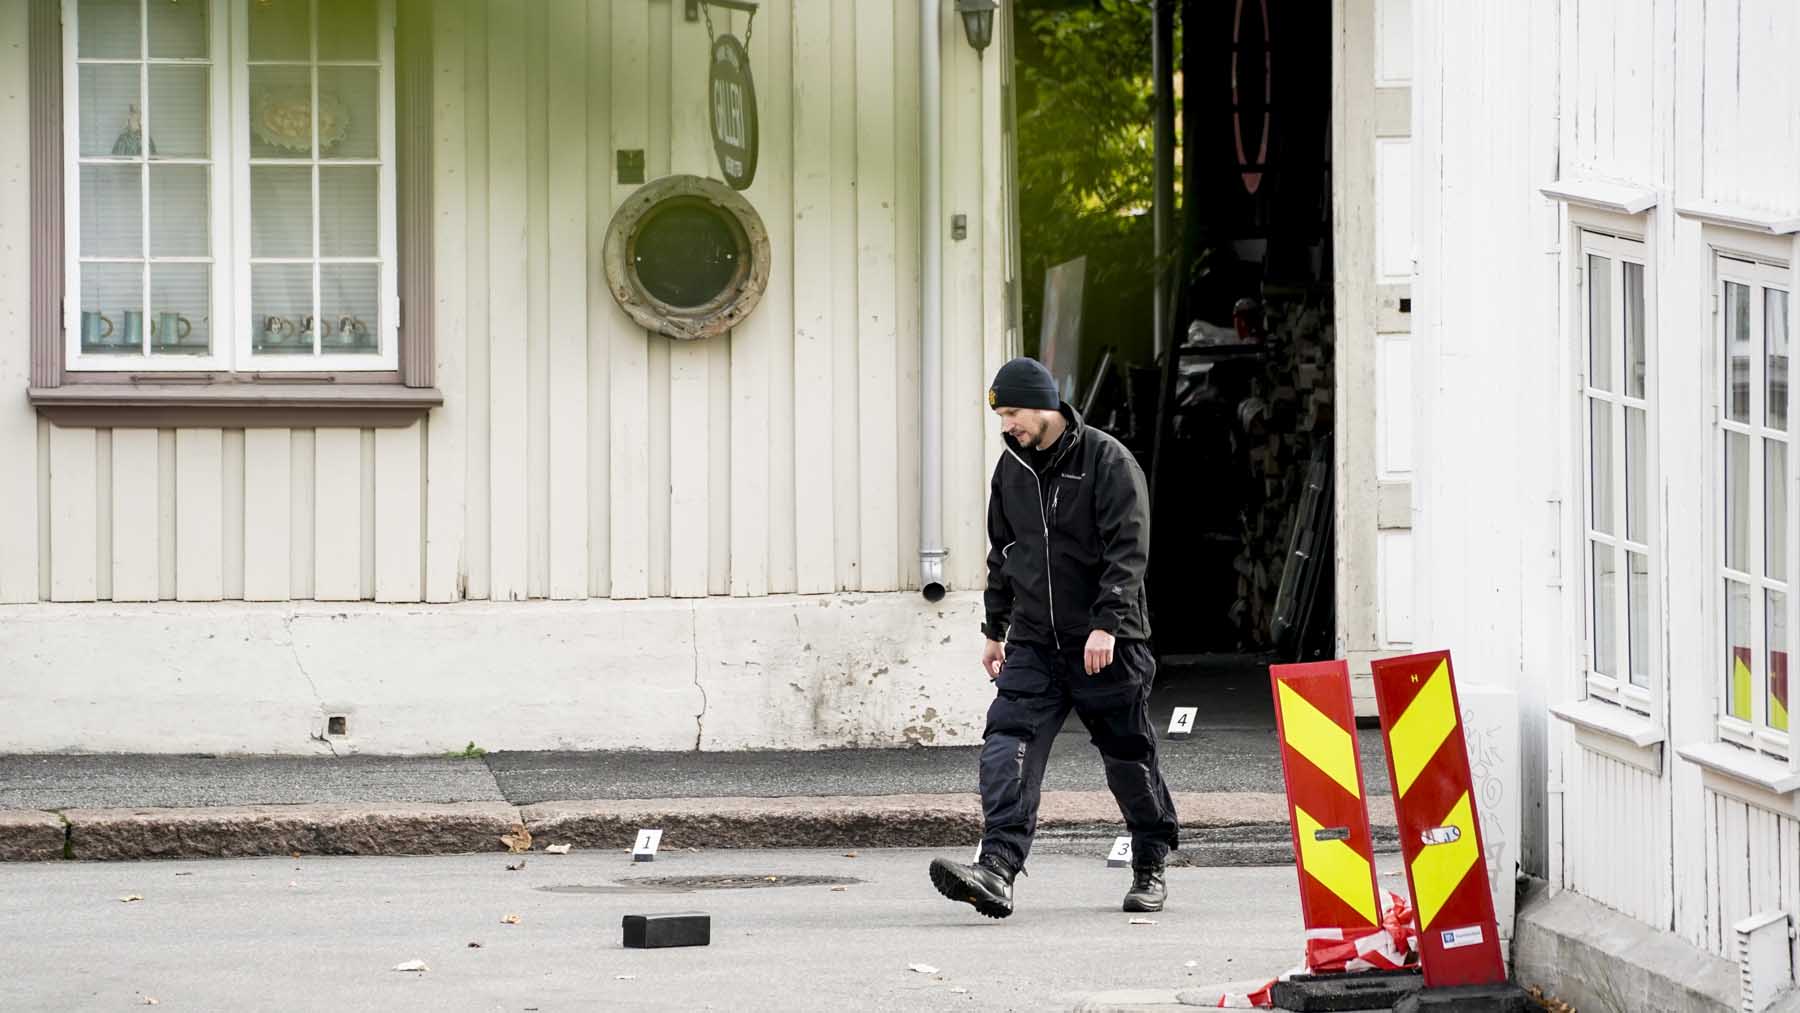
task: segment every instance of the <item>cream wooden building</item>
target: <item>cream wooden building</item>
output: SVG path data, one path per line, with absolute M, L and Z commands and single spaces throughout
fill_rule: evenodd
M 999 449 L 981 394 L 1010 347 L 1012 249 L 1004 108 L 1005 18 L 985 54 L 972 49 L 951 6 L 892 0 L 764 2 L 756 15 L 676 0 L 176 0 L 5 0 L 0 13 L 0 225 L 0 556 L 0 749 L 430 752 L 459 746 L 713 748 L 972 741 L 985 695 L 976 671 L 987 471 Z M 679 342 L 639 327 L 612 297 L 602 263 L 609 221 L 645 178 L 720 175 L 709 130 L 709 28 L 747 40 L 760 111 L 760 164 L 747 191 L 773 251 L 760 303 L 726 335 Z M 942 557 L 921 541 L 923 469 L 940 469 Z M 924 453 L 924 398 L 942 398 L 941 459 Z M 943 561 L 948 598 L 921 600 L 921 559 Z M 940 370 L 923 375 L 927 323 L 941 331 Z M 923 228 L 929 200 L 940 201 L 945 228 Z

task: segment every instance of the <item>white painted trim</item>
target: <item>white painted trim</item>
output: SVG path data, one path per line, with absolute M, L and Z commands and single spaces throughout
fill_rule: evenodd
M 1780 796 L 1790 796 L 1800 789 L 1800 773 L 1789 769 L 1785 762 L 1757 751 L 1718 741 L 1678 746 L 1676 751 L 1682 758 L 1724 778 Z M 1785 808 L 1792 812 L 1792 799 Z
M 1676 206 L 1677 215 L 1704 223 L 1769 235 L 1782 236 L 1800 233 L 1800 215 L 1768 211 L 1736 205 L 1713 203 L 1696 203 Z
M 1541 194 L 1557 201 L 1625 215 L 1640 215 L 1656 207 L 1661 199 L 1654 189 L 1607 181 L 1576 178 L 1558 181 L 1539 188 Z
M 1647 716 L 1622 707 L 1589 698 L 1550 706 L 1550 714 L 1577 727 L 1609 736 L 1641 748 L 1660 744 L 1666 740 L 1666 731 L 1660 724 Z

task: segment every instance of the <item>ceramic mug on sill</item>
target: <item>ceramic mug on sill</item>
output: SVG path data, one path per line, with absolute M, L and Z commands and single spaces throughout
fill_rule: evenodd
M 173 311 L 166 311 L 159 314 L 152 324 L 152 336 L 157 339 L 157 344 L 165 346 L 178 344 L 188 337 L 192 329 L 191 323 L 185 316 Z
M 271 314 L 264 318 L 262 330 L 265 345 L 285 345 L 291 342 L 297 333 L 293 322 L 287 318 Z
M 84 347 L 89 347 L 106 344 L 113 334 L 115 328 L 110 318 L 100 311 L 81 311 L 81 342 Z
M 143 310 L 125 310 L 123 314 L 122 343 L 133 348 L 141 348 L 143 343 L 144 315 Z

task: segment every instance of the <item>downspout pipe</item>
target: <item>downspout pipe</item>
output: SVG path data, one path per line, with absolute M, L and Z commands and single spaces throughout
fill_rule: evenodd
M 921 593 L 928 603 L 940 601 L 946 593 L 944 562 L 947 552 L 943 538 L 942 311 L 942 84 L 940 40 L 944 0 L 919 0 L 921 23 L 920 39 L 921 177 L 921 396 L 920 567 Z

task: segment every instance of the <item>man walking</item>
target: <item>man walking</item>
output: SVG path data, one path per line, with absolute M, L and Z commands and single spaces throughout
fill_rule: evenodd
M 1133 878 L 1124 911 L 1160 911 L 1165 899 L 1164 862 L 1179 843 L 1173 801 L 1160 773 L 1147 703 L 1155 668 L 1144 588 L 1149 546 L 1149 504 L 1142 471 L 1128 451 L 1107 433 L 1087 428 L 1072 407 L 1062 401 L 1050 372 L 1035 359 L 1017 358 L 1001 366 L 988 393 L 989 405 L 1000 418 L 1006 447 L 992 478 L 988 515 L 989 552 L 983 668 L 998 690 L 988 714 L 979 771 L 985 826 L 980 856 L 973 866 L 935 859 L 929 871 L 939 893 L 997 919 L 1012 913 L 1012 881 L 1026 861 L 1036 826 L 1043 775 L 1054 738 L 1073 708 L 1103 758 L 1107 782 L 1132 834 Z

